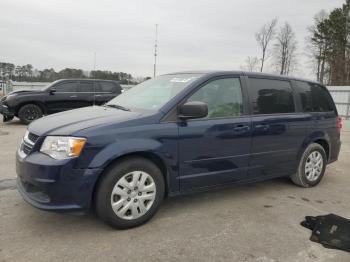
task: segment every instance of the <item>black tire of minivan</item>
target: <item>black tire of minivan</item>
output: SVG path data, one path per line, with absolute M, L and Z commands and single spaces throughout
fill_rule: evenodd
M 37 105 L 33 104 L 25 104 L 27 105 L 23 105 L 18 111 L 18 116 L 20 120 L 23 124 L 29 124 L 33 121 L 37 119 L 42 117 L 43 113 L 42 109 Z
M 99 218 L 111 226 L 118 229 L 126 229 L 136 227 L 142 225 L 153 217 L 159 208 L 164 198 L 165 192 L 165 187 L 163 174 L 157 166 L 152 162 L 144 158 L 138 157 L 129 157 L 117 162 L 107 169 L 98 183 L 94 199 L 95 210 Z M 113 211 L 111 200 L 113 189 L 124 175 L 135 171 L 140 171 L 145 172 L 151 176 L 155 184 L 156 190 L 155 198 L 152 205 L 145 214 L 135 219 L 128 220 L 120 217 Z
M 324 149 L 321 145 L 316 143 L 312 143 L 307 147 L 302 156 L 299 164 L 297 172 L 291 176 L 291 180 L 297 185 L 305 188 L 312 187 L 313 187 L 320 183 L 324 175 L 327 163 L 327 157 L 326 153 Z M 314 181 L 310 181 L 307 177 L 305 170 L 305 166 L 308 158 L 313 152 L 317 152 L 322 155 L 323 164 L 321 173 L 318 178 Z

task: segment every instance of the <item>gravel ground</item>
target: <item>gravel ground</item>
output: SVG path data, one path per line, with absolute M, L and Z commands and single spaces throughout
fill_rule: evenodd
M 0 261 L 148 261 L 256 261 L 263 262 L 284 261 L 350 261 L 350 254 L 342 251 L 326 249 L 315 243 L 309 241 L 310 231 L 298 225 L 305 215 L 319 215 L 333 213 L 350 218 L 350 124 L 345 122 L 342 137 L 343 145 L 339 161 L 329 166 L 325 177 L 319 186 L 309 189 L 302 189 L 290 183 L 288 179 L 279 179 L 218 191 L 173 198 L 165 200 L 159 212 L 150 222 L 136 229 L 120 231 L 112 229 L 101 222 L 91 214 L 82 216 L 52 213 L 38 210 L 25 203 L 15 188 L 15 151 L 26 128 L 17 121 L 0 124 Z

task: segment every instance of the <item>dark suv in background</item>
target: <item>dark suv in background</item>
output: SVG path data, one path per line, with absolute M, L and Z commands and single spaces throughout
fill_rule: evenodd
M 87 107 L 42 118 L 30 124 L 17 153 L 18 189 L 29 203 L 41 209 L 62 211 L 87 210 L 93 206 L 100 218 L 115 227 L 126 228 L 139 225 L 151 218 L 159 207 L 164 197 L 281 177 L 290 177 L 293 182 L 302 187 L 314 187 L 322 180 L 327 165 L 337 160 L 341 144 L 340 139 L 341 122 L 331 96 L 324 86 L 316 82 L 280 76 L 252 73 L 220 72 L 189 72 L 164 75 L 145 81 L 100 107 Z
M 23 124 L 28 124 L 34 120 L 45 115 L 78 108 L 94 105 L 102 105 L 121 93 L 122 89 L 118 82 L 114 81 L 89 79 L 64 79 L 55 81 L 43 90 L 28 90 L 14 91 L 5 96 L 0 99 L 0 113 L 3 114 L 3 118 L 4 122 L 12 120 L 15 116 L 19 118 Z

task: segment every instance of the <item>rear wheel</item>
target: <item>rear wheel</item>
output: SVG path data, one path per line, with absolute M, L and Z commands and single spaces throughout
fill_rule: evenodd
M 34 104 L 26 104 L 20 108 L 18 112 L 18 116 L 22 123 L 27 124 L 28 124 L 37 119 L 41 117 L 42 117 L 43 113 L 40 107 Z
M 132 157 L 117 163 L 108 170 L 99 184 L 97 190 L 95 200 L 95 208 L 98 216 L 107 223 L 115 228 L 124 229 L 141 225 L 150 219 L 157 211 L 164 197 L 164 181 L 162 173 L 154 163 L 142 158 Z
M 297 173 L 291 176 L 292 181 L 296 184 L 302 187 L 311 187 L 316 186 L 320 182 L 324 175 L 327 162 L 327 157 L 324 149 L 320 144 L 314 143 L 309 145 L 303 154 L 301 158 Z

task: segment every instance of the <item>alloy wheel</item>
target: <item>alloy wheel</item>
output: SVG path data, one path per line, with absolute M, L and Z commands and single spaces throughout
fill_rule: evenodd
M 31 121 L 36 119 L 39 118 L 39 114 L 35 108 L 29 108 L 24 112 L 24 116 L 27 120 Z
M 323 166 L 324 162 L 323 157 L 321 153 L 317 151 L 312 151 L 314 152 L 311 152 L 306 161 L 305 166 L 305 174 L 307 179 L 312 182 L 317 180 L 320 176 L 322 174 Z

